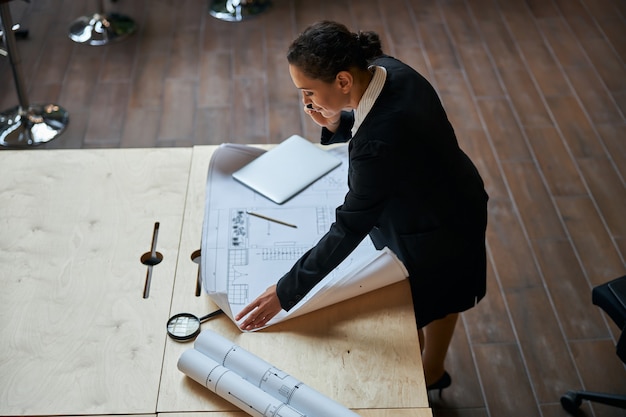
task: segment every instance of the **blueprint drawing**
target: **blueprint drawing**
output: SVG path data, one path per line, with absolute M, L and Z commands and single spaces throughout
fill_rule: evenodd
M 232 179 L 232 173 L 264 152 L 258 148 L 244 145 L 224 144 L 219 147 L 212 157 L 207 178 L 206 203 L 202 239 L 201 274 L 205 291 L 231 318 L 286 273 L 305 252 L 314 246 L 330 227 L 334 220 L 336 207 L 342 203 L 347 190 L 347 146 L 343 145 L 327 150 L 342 161 L 340 165 L 284 204 L 279 205 Z M 328 301 L 337 302 L 334 290 L 333 297 L 323 296 L 327 289 L 342 287 L 345 291 L 338 291 L 344 299 L 406 278 L 406 271 L 401 263 L 388 249 L 377 251 L 367 237 L 353 253 L 319 284 L 289 313 L 283 311 L 267 324 L 270 325 L 309 311 L 303 305 L 308 304 L 317 308 L 329 304 L 318 298 L 323 297 Z M 356 286 L 356 292 L 351 290 L 355 282 L 365 280 Z M 272 222 L 266 218 L 279 220 L 284 223 Z M 365 272 L 367 277 L 360 276 Z

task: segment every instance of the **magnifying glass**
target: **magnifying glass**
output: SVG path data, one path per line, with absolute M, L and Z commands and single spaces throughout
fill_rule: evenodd
M 167 332 L 170 337 L 178 341 L 186 341 L 195 338 L 200 332 L 200 324 L 213 317 L 223 314 L 223 310 L 219 309 L 199 318 L 191 313 L 180 313 L 173 316 L 167 321 Z

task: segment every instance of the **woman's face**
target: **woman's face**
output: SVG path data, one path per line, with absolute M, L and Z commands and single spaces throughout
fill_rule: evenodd
M 338 79 L 339 77 L 332 82 L 328 83 L 318 79 L 314 79 L 307 77 L 297 66 L 289 65 L 289 71 L 294 85 L 301 91 L 303 103 L 306 106 L 310 104 L 313 110 L 318 112 L 328 119 L 332 119 L 346 107 L 349 103 L 349 86 L 347 90 L 345 83 Z

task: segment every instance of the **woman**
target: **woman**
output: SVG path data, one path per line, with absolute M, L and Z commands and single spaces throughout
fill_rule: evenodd
M 470 160 L 459 147 L 452 127 L 433 87 L 418 73 L 398 60 L 383 54 L 378 34 L 371 32 L 352 33 L 341 23 L 324 21 L 307 28 L 291 45 L 288 52 L 289 71 L 295 86 L 301 90 L 304 110 L 322 128 L 321 143 L 326 144 L 349 141 L 349 190 L 342 205 L 336 209 L 336 221 L 324 237 L 294 265 L 292 269 L 273 286 L 242 310 L 236 318 L 243 330 L 261 327 L 282 309 L 289 310 L 318 282 L 344 259 L 369 234 L 377 248 L 388 246 L 403 262 L 408 270 L 427 387 L 442 390 L 450 385 L 451 379 L 443 365 L 459 313 L 473 307 L 486 293 L 486 265 L 485 232 L 487 221 L 487 197 L 481 177 Z

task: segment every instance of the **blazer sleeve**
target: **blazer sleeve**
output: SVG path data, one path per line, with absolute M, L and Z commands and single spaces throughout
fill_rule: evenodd
M 353 112 L 342 111 L 340 117 L 340 124 L 336 132 L 332 132 L 326 128 L 322 128 L 321 140 L 321 144 L 326 145 L 337 143 L 342 143 L 346 142 L 352 138 L 351 130 L 354 123 L 354 116 Z
M 381 143 L 369 143 L 364 146 L 354 146 L 351 152 L 349 172 L 349 190 L 342 205 L 336 209 L 336 219 L 328 231 L 313 248 L 306 252 L 278 282 L 277 293 L 282 308 L 288 311 L 294 306 L 320 281 L 347 257 L 367 235 L 376 223 L 385 205 L 389 189 L 387 181 L 391 171 L 389 152 L 385 149 L 388 145 Z

